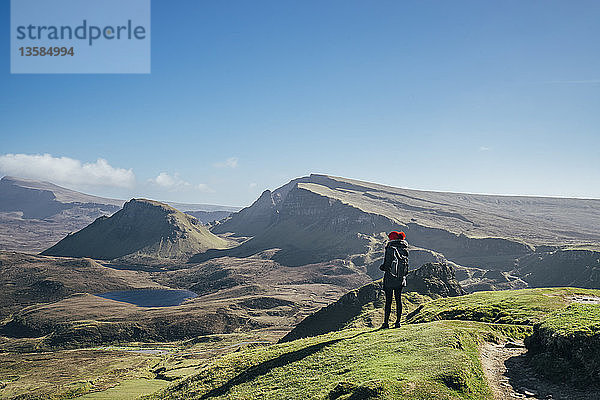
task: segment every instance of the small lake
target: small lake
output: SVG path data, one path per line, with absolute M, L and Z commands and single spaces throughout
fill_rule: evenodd
M 142 307 L 162 307 L 175 306 L 179 305 L 188 299 L 197 297 L 197 294 L 188 290 L 162 289 L 135 289 L 137 290 L 115 291 L 96 295 L 96 296 L 117 301 L 129 303 Z

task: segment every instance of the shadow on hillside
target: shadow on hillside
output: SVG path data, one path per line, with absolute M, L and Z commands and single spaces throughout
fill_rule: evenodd
M 225 395 L 230 389 L 238 385 L 246 383 L 268 373 L 272 370 L 303 359 L 327 347 L 348 339 L 352 339 L 365 334 L 377 331 L 378 329 L 366 331 L 349 337 L 339 338 L 312 345 L 298 350 L 283 354 L 275 358 L 251 367 L 231 379 L 224 384 L 204 394 L 200 399 L 207 399 L 213 397 Z

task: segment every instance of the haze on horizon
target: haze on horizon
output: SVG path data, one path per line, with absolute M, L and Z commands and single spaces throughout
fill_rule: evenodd
M 0 174 L 44 180 L 95 195 L 118 198 L 144 197 L 190 203 L 249 205 L 264 189 L 274 189 L 297 177 L 321 173 L 412 189 L 493 194 L 600 198 L 600 112 L 600 53 L 598 49 L 600 3 L 594 1 L 490 2 L 328 2 L 309 1 L 293 4 L 274 1 L 213 3 L 182 1 L 152 3 L 152 73 L 148 75 L 9 75 L 9 41 L 0 42 L 0 52 L 4 67 L 0 75 L 0 90 L 2 146 L 0 150 Z M 0 15 L 9 21 L 9 1 L 0 5 Z

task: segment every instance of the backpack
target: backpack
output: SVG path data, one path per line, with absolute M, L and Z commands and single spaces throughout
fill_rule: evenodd
M 401 254 L 396 247 L 393 247 L 394 251 L 394 258 L 391 263 L 390 274 L 396 278 L 404 277 L 408 275 L 409 265 L 409 260 L 407 256 Z

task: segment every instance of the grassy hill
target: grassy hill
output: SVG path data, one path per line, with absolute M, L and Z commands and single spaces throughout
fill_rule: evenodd
M 489 379 L 489 343 L 511 343 L 525 338 L 530 355 L 509 358 L 505 364 L 511 370 L 505 383 L 512 388 L 525 386 L 539 393 L 538 399 L 554 393 L 553 398 L 592 399 L 600 393 L 592 384 L 578 390 L 572 385 L 576 378 L 594 382 L 600 371 L 597 349 L 600 291 L 571 288 L 551 288 L 516 291 L 482 292 L 458 297 L 434 299 L 409 297 L 411 314 L 401 328 L 380 330 L 370 327 L 373 317 L 382 313 L 381 304 L 365 307 L 338 331 L 277 344 L 264 344 L 264 331 L 256 330 L 251 334 L 210 335 L 179 342 L 149 344 L 133 343 L 114 347 L 112 357 L 107 347 L 47 353 L 27 353 L 27 359 L 36 360 L 34 364 L 22 362 L 24 355 L 0 354 L 0 371 L 6 375 L 0 382 L 11 393 L 26 393 L 30 387 L 31 398 L 48 398 L 60 394 L 62 398 L 85 393 L 90 398 L 128 399 L 141 395 L 146 399 L 398 399 L 492 399 L 495 386 Z M 85 360 L 86 367 L 71 371 L 61 369 L 60 384 L 42 368 L 46 361 L 60 364 L 62 360 Z M 147 354 L 132 352 L 139 348 L 160 351 Z M 157 318 L 156 310 L 147 310 Z M 496 344 L 493 349 L 505 349 Z
M 410 316 L 402 327 L 397 329 L 349 328 L 316 336 L 270 346 L 242 350 L 215 360 L 197 373 L 173 384 L 149 398 L 154 399 L 280 399 L 284 398 L 305 399 L 325 398 L 334 399 L 492 399 L 492 392 L 483 372 L 481 350 L 484 343 L 523 339 L 532 335 L 534 323 L 536 333 L 546 328 L 556 332 L 566 330 L 560 336 L 569 342 L 573 332 L 585 332 L 588 337 L 597 336 L 599 304 L 587 305 L 583 309 L 575 302 L 582 297 L 600 298 L 600 291 L 566 288 L 495 292 L 484 292 L 452 298 L 442 298 L 428 302 Z M 592 352 L 587 360 L 591 372 L 598 374 L 598 353 Z M 587 317 L 581 320 L 582 311 Z M 527 339 L 528 343 L 533 343 L 534 339 Z
M 101 217 L 85 228 L 66 237 L 58 243 L 41 253 L 45 255 L 79 257 L 88 257 L 107 260 L 128 256 L 133 259 L 145 257 L 154 257 L 162 259 L 187 259 L 190 255 L 212 249 L 218 249 L 230 246 L 229 242 L 211 233 L 195 218 L 185 214 L 165 204 L 150 200 L 142 199 L 133 199 L 125 204 L 122 210 L 109 217 Z
M 593 304 L 587 304 L 575 303 L 534 325 L 533 334 L 526 339 L 526 344 L 532 355 L 534 364 L 540 372 L 555 380 L 570 381 L 586 386 L 590 382 L 597 382 L 600 378 L 600 304 L 600 298 L 580 295 L 580 299 L 593 299 Z
M 201 399 L 205 398 L 252 399 L 258 398 L 269 399 L 310 399 L 429 398 L 448 399 L 463 398 L 476 399 L 489 398 L 489 390 L 483 382 L 483 373 L 477 361 L 477 336 L 455 323 L 438 322 L 433 324 L 394 330 L 347 330 L 277 345 L 230 354 L 218 360 L 201 372 L 170 387 L 152 398 L 175 399 Z

